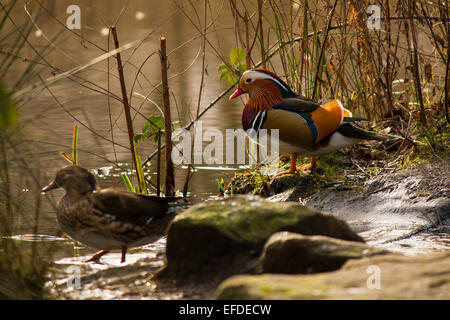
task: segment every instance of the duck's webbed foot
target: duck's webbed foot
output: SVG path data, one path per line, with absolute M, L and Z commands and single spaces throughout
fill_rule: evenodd
M 297 154 L 292 154 L 292 158 L 290 168 L 289 170 L 278 173 L 271 178 L 271 182 L 276 178 L 283 175 L 289 174 L 293 174 L 300 171 L 309 170 L 315 168 L 317 165 L 316 157 L 311 157 L 311 163 L 300 167 L 296 167 Z
M 89 259 L 86 261 L 84 262 L 92 262 L 100 264 L 102 263 L 99 261 L 102 256 L 110 252 L 106 250 L 101 250 Z

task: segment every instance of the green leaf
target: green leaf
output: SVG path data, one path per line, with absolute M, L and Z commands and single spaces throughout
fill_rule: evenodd
M 223 80 L 223 78 L 227 77 L 229 73 L 228 70 L 226 70 L 222 72 L 220 78 L 220 80 Z
M 242 64 L 238 66 L 237 67 L 240 72 L 240 75 L 247 70 L 247 66 L 246 64 Z
M 139 177 L 140 183 L 140 189 L 143 194 L 147 194 L 148 193 L 143 170 L 142 165 L 141 158 L 138 153 L 136 146 L 136 143 L 134 143 L 133 146 L 136 159 L 137 172 Z
M 165 129 L 165 125 L 163 116 L 151 116 L 148 121 L 143 127 L 142 130 L 142 134 L 139 134 L 135 135 L 134 139 L 135 143 L 145 139 L 151 136 L 156 143 L 158 139 L 158 133 Z
M 129 178 L 126 173 L 121 173 L 122 178 L 128 191 L 135 192 L 131 182 Z
M 238 47 L 230 51 L 230 52 L 229 56 L 231 64 L 236 66 L 245 60 L 245 55 L 242 48 Z
M 232 77 L 228 76 L 227 79 L 227 80 L 230 85 L 231 86 L 235 84 L 237 82 L 235 81 L 234 81 Z
M 228 67 L 224 64 L 220 64 L 222 65 L 219 65 L 218 70 L 219 71 L 228 71 Z
M 150 128 L 156 131 L 159 130 L 163 130 L 164 128 L 164 120 L 163 116 L 151 116 L 147 124 L 151 127 Z

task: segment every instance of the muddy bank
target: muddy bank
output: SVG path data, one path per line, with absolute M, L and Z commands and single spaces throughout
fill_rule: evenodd
M 297 175 L 287 175 L 274 180 L 266 190 L 267 200 L 275 202 L 282 202 L 293 201 L 331 214 L 346 221 L 351 227 L 356 232 L 366 240 L 368 244 L 409 255 L 421 254 L 450 248 L 449 224 L 450 218 L 450 181 L 449 158 L 418 166 L 413 169 L 386 169 L 385 172 L 372 177 L 367 177 L 356 170 L 344 170 L 338 175 L 327 177 L 327 172 Z M 240 190 L 251 191 L 252 185 L 243 186 L 242 176 L 236 176 L 233 182 L 240 186 Z M 257 191 L 262 190 L 258 185 Z

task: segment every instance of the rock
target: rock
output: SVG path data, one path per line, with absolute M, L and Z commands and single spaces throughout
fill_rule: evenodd
M 391 254 L 366 258 L 359 260 L 351 260 L 339 271 L 309 275 L 289 275 L 267 274 L 252 276 L 247 275 L 235 276 L 224 281 L 215 292 L 215 299 L 275 299 L 279 300 L 292 299 L 450 299 L 450 276 L 449 272 L 450 258 L 450 251 L 426 255 L 411 257 Z
M 289 189 L 280 193 L 267 198 L 268 201 L 275 202 L 286 202 L 290 201 L 297 202 L 302 202 L 303 190 L 303 188 L 297 186 Z
M 270 196 L 270 178 L 267 176 L 259 174 L 255 172 L 252 173 L 249 172 L 245 173 L 236 173 L 232 179 L 227 187 L 226 194 L 252 194 L 259 195 L 265 197 Z
M 217 264 L 223 269 L 223 262 L 231 269 L 231 260 L 251 257 L 255 259 L 261 252 L 264 244 L 271 235 L 280 231 L 288 231 L 312 235 L 324 235 L 345 240 L 363 242 L 365 241 L 351 230 L 345 222 L 325 213 L 292 203 L 273 203 L 262 199 L 256 196 L 236 196 L 208 201 L 196 205 L 176 216 L 169 226 L 167 240 L 167 270 L 177 273 L 204 273 L 206 269 L 217 270 Z M 244 271 L 245 258 L 240 261 L 239 274 Z
M 450 200 L 448 200 L 440 204 L 436 209 L 436 214 L 435 223 L 440 223 L 449 225 L 450 223 Z
M 389 253 L 388 251 L 372 247 L 362 243 L 331 238 L 324 236 L 305 236 L 300 234 L 287 232 L 279 232 L 271 236 L 265 244 L 261 258 L 261 267 L 263 273 L 286 273 L 290 274 L 303 273 L 314 273 L 337 270 L 349 259 L 358 259 L 370 256 Z
M 270 185 L 270 194 L 275 195 L 283 192 L 290 189 L 295 188 L 295 194 L 301 197 L 305 197 L 309 196 L 320 190 L 319 189 L 318 184 L 313 175 L 309 174 L 305 175 L 293 174 L 287 174 L 278 177 L 273 180 Z M 298 198 L 291 200 L 294 201 L 298 201 Z

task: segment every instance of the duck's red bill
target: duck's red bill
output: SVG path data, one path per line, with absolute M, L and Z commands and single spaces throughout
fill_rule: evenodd
M 233 99 L 245 93 L 240 87 L 237 87 L 237 88 L 234 92 L 229 98 L 229 100 Z

